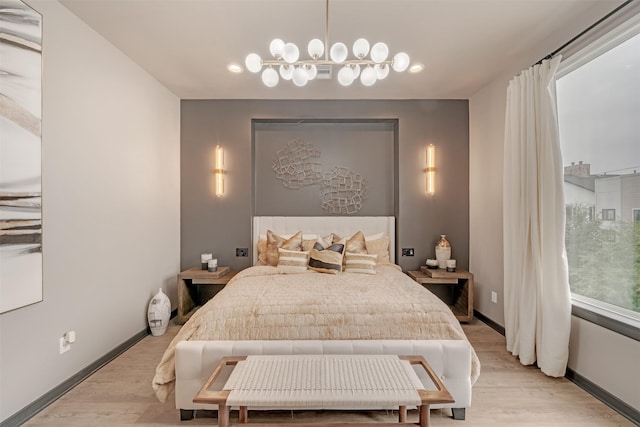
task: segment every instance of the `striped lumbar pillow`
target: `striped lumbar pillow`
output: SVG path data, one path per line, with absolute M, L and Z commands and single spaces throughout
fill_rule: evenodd
M 327 247 L 323 246 L 321 239 L 318 239 L 310 252 L 309 259 L 309 268 L 316 271 L 326 273 L 336 274 L 342 271 L 342 261 L 345 245 L 343 241 L 331 245 Z
M 279 256 L 277 267 L 279 272 L 286 273 L 302 273 L 307 271 L 309 255 L 309 251 L 298 251 L 278 248 Z
M 376 274 L 376 268 L 377 254 L 363 254 L 347 252 L 345 256 L 345 272 L 351 273 L 372 274 Z

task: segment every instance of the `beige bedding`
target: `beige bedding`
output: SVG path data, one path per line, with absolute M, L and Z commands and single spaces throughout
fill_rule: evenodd
M 173 386 L 175 378 L 175 344 L 184 340 L 346 340 L 369 339 L 467 339 L 460 324 L 447 306 L 433 294 L 401 272 L 396 265 L 378 265 L 376 275 L 345 273 L 334 275 L 310 271 L 300 274 L 279 274 L 276 267 L 258 266 L 245 269 L 234 277 L 225 288 L 194 314 L 178 333 L 165 352 L 153 380 L 153 387 L 159 400 L 165 401 Z M 472 384 L 476 381 L 480 371 L 478 358 L 472 349 Z

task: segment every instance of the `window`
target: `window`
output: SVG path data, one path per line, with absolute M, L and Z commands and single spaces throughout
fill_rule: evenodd
M 615 220 L 615 209 L 602 209 L 602 220 L 612 221 Z
M 640 15 L 626 22 L 625 27 L 615 30 L 563 62 L 558 73 L 557 88 L 560 140 L 564 165 L 566 213 L 566 244 L 569 267 L 569 277 L 575 312 L 576 305 L 632 326 L 637 334 L 640 330 L 640 225 L 640 152 L 638 146 L 640 107 Z

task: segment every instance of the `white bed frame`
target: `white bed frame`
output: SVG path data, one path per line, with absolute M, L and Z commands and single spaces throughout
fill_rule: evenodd
M 191 401 L 223 357 L 259 354 L 379 354 L 422 355 L 441 379 L 455 400 L 452 404 L 431 405 L 432 408 L 451 408 L 455 419 L 465 419 L 465 409 L 471 405 L 471 346 L 464 340 L 274 340 L 270 341 L 183 341 L 176 345 L 176 371 L 175 398 L 176 408 L 180 410 L 181 420 L 191 419 L 197 409 L 217 410 L 217 405 L 196 404 Z M 265 237 L 267 228 L 278 234 L 292 234 L 302 230 L 304 234 L 327 235 L 332 232 L 347 238 L 360 229 L 366 236 L 381 233 L 387 234 L 390 239 L 390 261 L 395 261 L 395 217 L 253 217 L 253 262 L 257 264 L 257 243 L 260 236 Z M 416 369 L 417 373 L 427 389 L 434 389 L 433 385 L 422 369 Z M 229 372 L 214 383 L 214 387 L 222 387 Z M 370 408 L 375 409 L 393 409 L 389 408 Z

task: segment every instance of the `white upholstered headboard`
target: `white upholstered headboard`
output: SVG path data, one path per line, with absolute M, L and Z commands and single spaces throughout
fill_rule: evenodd
M 381 233 L 388 235 L 390 243 L 389 249 L 390 261 L 395 264 L 395 216 L 378 216 L 374 217 L 352 216 L 293 217 L 275 216 L 254 216 L 253 221 L 252 239 L 253 249 L 253 265 L 257 264 L 258 251 L 257 250 L 259 236 L 265 237 L 267 230 L 271 230 L 277 234 L 293 234 L 301 230 L 305 234 L 314 234 L 325 236 L 332 232 L 341 236 L 348 237 L 361 230 L 366 236 Z

